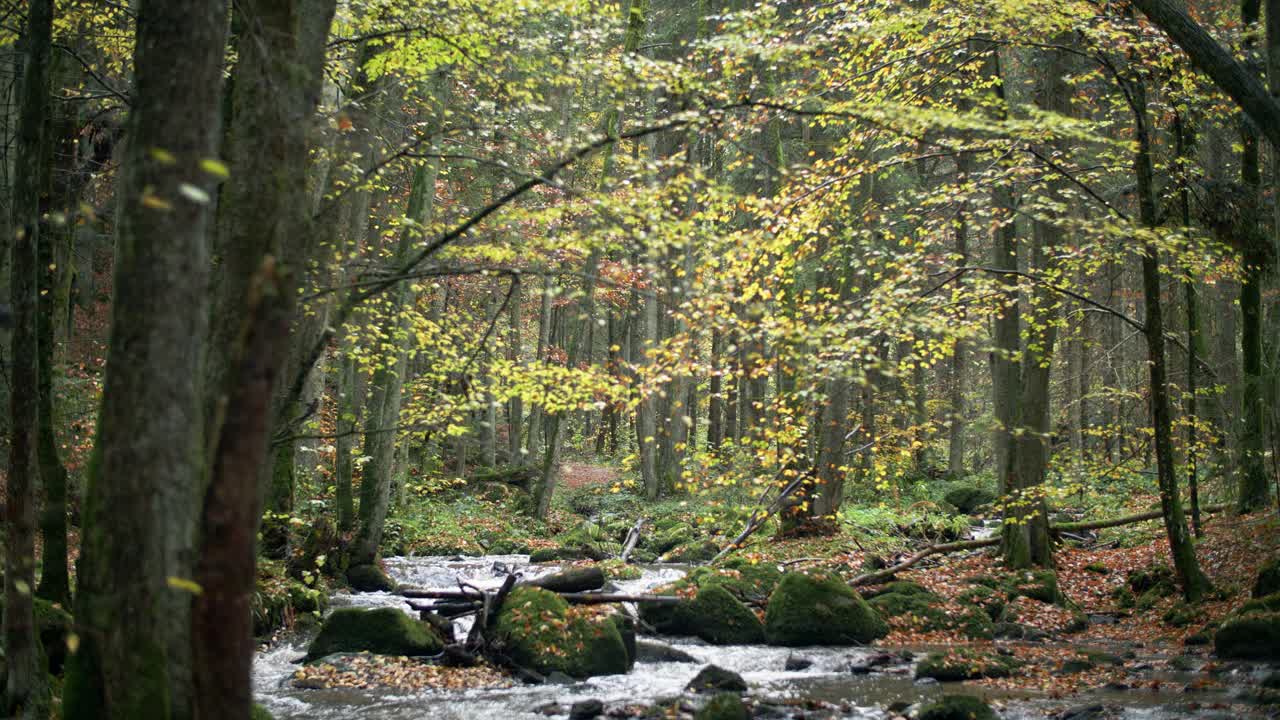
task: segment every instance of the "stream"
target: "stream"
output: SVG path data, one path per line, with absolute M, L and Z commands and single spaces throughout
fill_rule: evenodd
M 765 646 L 711 646 L 693 638 L 659 638 L 661 642 L 696 657 L 699 664 L 640 660 L 627 675 L 597 677 L 571 684 L 523 685 L 500 689 L 398 691 L 394 690 L 298 689 L 289 682 L 311 636 L 295 633 L 256 655 L 253 678 L 255 698 L 279 720 L 336 720 L 343 717 L 376 720 L 545 720 L 548 714 L 537 709 L 559 703 L 561 719 L 576 700 L 599 699 L 608 707 L 649 704 L 676 696 L 708 662 L 739 673 L 750 686 L 748 696 L 769 706 L 773 718 L 891 718 L 903 707 L 950 691 L 980 694 L 993 701 L 1002 718 L 1120 718 L 1143 720 L 1269 717 L 1266 708 L 1249 704 L 1247 694 L 1266 669 L 1244 667 L 1215 677 L 1220 684 L 1192 692 L 1184 689 L 1205 673 L 1168 671 L 1161 660 L 1181 649 L 1167 648 L 1163 656 L 1151 648 L 1140 648 L 1134 663 L 1150 666 L 1134 675 L 1143 690 L 1099 688 L 1063 699 L 1025 693 L 1014 694 L 912 679 L 912 663 L 903 661 L 869 674 L 854 674 L 848 669 L 885 648 L 785 648 Z M 534 577 L 561 569 L 555 566 L 529 566 L 525 555 L 458 558 L 436 557 L 400 557 L 386 559 L 387 570 L 398 583 L 421 588 L 456 589 L 462 581 L 483 588 L 498 588 L 508 567 Z M 684 570 L 674 566 L 644 566 L 639 579 L 612 583 L 621 592 L 640 593 L 682 577 Z M 395 607 L 410 612 L 402 597 L 387 593 L 336 594 L 332 606 Z M 785 671 L 787 657 L 795 655 L 813 662 L 805 670 Z M 1159 690 L 1148 689 L 1153 681 L 1160 681 Z

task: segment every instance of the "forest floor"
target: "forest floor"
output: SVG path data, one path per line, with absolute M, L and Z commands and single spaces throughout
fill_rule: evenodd
M 591 486 L 602 486 L 607 485 L 617 480 L 619 476 L 618 471 L 612 467 L 581 462 L 566 462 L 561 465 L 561 482 L 566 489 L 579 489 Z

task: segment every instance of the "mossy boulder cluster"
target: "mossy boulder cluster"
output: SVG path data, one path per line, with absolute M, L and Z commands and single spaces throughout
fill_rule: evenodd
M 364 564 L 351 567 L 346 571 L 346 578 L 349 585 L 358 592 L 395 592 L 397 585 L 380 566 L 373 564 Z
M 960 602 L 958 611 L 948 612 L 944 599 L 912 581 L 897 581 L 888 584 L 868 597 L 868 603 L 882 618 L 895 618 L 914 629 L 927 632 L 936 631 L 955 630 L 966 636 L 978 639 L 991 639 L 993 632 L 993 619 L 981 604 Z M 986 588 L 981 588 L 987 593 L 996 594 Z
M 998 716 L 985 701 L 973 696 L 967 695 L 950 694 L 944 695 L 937 699 L 924 705 L 916 716 L 917 720 L 997 720 Z
M 693 635 L 715 645 L 751 644 L 765 642 L 763 625 L 755 613 L 747 604 L 762 604 L 770 595 L 782 576 L 775 566 L 737 561 L 720 568 L 697 568 L 679 581 L 658 590 L 660 594 L 693 595 L 687 601 L 672 605 L 642 605 L 641 618 L 659 633 L 674 635 Z
M 633 661 L 615 620 L 588 607 L 572 607 L 556 594 L 536 587 L 521 587 L 512 591 L 505 601 L 495 623 L 494 636 L 512 663 L 545 675 L 557 672 L 579 679 L 595 676 L 626 673 Z
M 765 634 L 768 644 L 786 646 L 867 644 L 886 635 L 890 630 L 884 621 L 859 594 L 834 575 L 787 573 L 771 594 L 765 617 Z
M 995 653 L 971 649 L 960 648 L 946 652 L 930 653 L 917 664 L 915 678 L 929 678 L 944 682 L 1008 677 L 1020 666 L 1013 658 Z
M 255 593 L 251 601 L 251 608 L 254 636 L 265 637 L 292 622 L 298 623 L 304 620 L 315 622 L 328 606 L 328 595 L 323 586 L 319 586 L 298 580 L 284 574 L 285 570 L 278 562 L 266 561 L 259 564 Z M 313 583 L 318 581 L 318 576 L 314 573 L 310 576 Z
M 324 622 L 319 633 L 309 646 L 305 661 L 309 662 L 336 653 L 368 652 L 374 654 L 412 657 L 435 655 L 442 651 L 444 645 L 430 625 L 415 619 L 394 608 L 361 609 L 357 608 L 341 608 L 333 612 Z
M 1263 566 L 1253 588 L 1253 599 L 1249 600 L 1223 622 L 1214 634 L 1214 648 L 1217 655 L 1222 658 L 1273 661 L 1280 660 L 1280 590 L 1274 586 L 1280 581 L 1280 560 L 1274 559 Z

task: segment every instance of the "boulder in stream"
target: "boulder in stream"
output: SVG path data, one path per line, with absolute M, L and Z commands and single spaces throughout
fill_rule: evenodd
M 369 652 L 375 654 L 401 656 L 426 656 L 440 653 L 443 645 L 430 626 L 394 608 L 361 609 L 357 608 L 341 608 L 333 612 L 325 621 L 319 633 L 309 647 L 304 661 L 309 662 L 334 653 Z
M 556 594 L 542 589 L 527 586 L 514 589 L 504 602 L 494 627 L 494 636 L 514 663 L 545 675 L 557 672 L 579 679 L 595 676 L 627 673 L 629 666 L 629 659 L 626 647 L 616 624 L 611 618 L 588 606 L 572 607 Z
M 715 645 L 751 644 L 765 642 L 764 628 L 757 616 L 724 587 L 718 584 L 711 583 L 700 589 L 694 599 L 671 605 L 644 605 L 641 610 L 642 619 L 660 633 L 675 635 L 693 635 Z
M 975 696 L 956 694 L 942 695 L 939 699 L 923 706 L 916 716 L 917 720 L 998 720 L 998 716 L 985 701 Z
M 697 658 L 682 650 L 659 642 L 638 638 L 636 642 L 636 659 L 650 662 L 694 663 L 700 662 Z
M 748 687 L 745 681 L 739 674 L 715 665 L 706 665 L 686 686 L 687 690 L 700 693 L 707 692 L 722 692 L 745 693 Z
M 787 646 L 865 644 L 888 634 L 888 626 L 859 594 L 834 575 L 811 575 L 800 573 L 787 573 L 782 579 L 770 597 L 765 619 L 765 633 L 768 644 Z
M 394 592 L 398 585 L 376 564 L 355 565 L 347 570 L 346 577 L 349 585 L 358 592 Z
M 944 497 L 945 501 L 956 508 L 962 515 L 971 515 L 980 507 L 991 503 L 995 500 L 995 496 L 992 492 L 976 486 L 962 485 L 948 491 Z
M 915 678 L 931 678 L 942 682 L 970 680 L 985 678 L 1000 678 L 1009 677 L 1020 664 L 1015 660 L 1006 656 L 975 650 L 960 648 L 945 652 L 929 653 L 916 667 Z

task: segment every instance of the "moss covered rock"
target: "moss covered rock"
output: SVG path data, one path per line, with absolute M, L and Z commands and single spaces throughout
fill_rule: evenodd
M 732 560 L 700 579 L 699 585 L 705 587 L 714 584 L 719 585 L 743 602 L 752 603 L 762 603 L 766 601 L 782 578 L 782 574 L 775 565 L 768 563 L 753 563 L 739 559 Z
M 720 693 L 713 697 L 695 713 L 694 720 L 748 720 L 750 715 L 743 701 L 736 693 Z
M 641 618 L 661 634 L 696 636 L 712 644 L 725 645 L 761 643 L 765 640 L 764 628 L 757 616 L 719 583 L 711 583 L 700 589 L 693 599 L 671 605 L 646 604 L 642 606 Z
M 1280 660 L 1280 612 L 1266 611 L 1253 611 L 1237 615 L 1224 622 L 1214 635 L 1214 645 L 1216 654 L 1221 658 L 1263 660 Z
M 1001 678 L 1010 676 L 1018 666 L 1018 662 L 1011 658 L 993 653 L 962 648 L 946 652 L 938 652 L 930 653 L 917 664 L 915 678 L 931 678 L 940 681 L 959 681 L 986 678 Z
M 377 564 L 364 564 L 351 567 L 347 570 L 346 578 L 349 585 L 358 592 L 394 592 L 398 586 Z
M 1148 568 L 1131 571 L 1127 574 L 1127 583 L 1134 596 L 1139 597 L 1151 593 L 1156 597 L 1169 597 L 1177 592 L 1176 578 L 1172 569 L 1166 565 L 1158 564 Z
M 980 608 L 993 620 L 999 617 L 1006 604 L 1004 595 L 986 586 L 980 585 L 975 585 L 958 594 L 955 599 L 959 604 Z
M 715 542 L 707 540 L 688 543 L 675 548 L 665 554 L 660 558 L 663 562 L 678 563 L 706 563 L 714 559 L 721 549 Z
M 835 576 L 789 573 L 784 575 L 770 597 L 765 620 L 766 639 L 770 644 L 788 646 L 865 644 L 888 634 L 888 626 L 859 594 Z
M 1280 556 L 1276 556 L 1263 565 L 1256 579 L 1252 592 L 1253 598 L 1262 598 L 1266 596 L 1280 593 Z
M 535 587 L 521 587 L 513 590 L 504 603 L 495 624 L 495 638 L 504 648 L 508 656 L 516 664 L 543 674 L 557 672 L 579 679 L 600 675 L 627 673 L 630 662 L 625 644 L 614 621 L 588 607 L 571 607 L 556 594 Z
M 443 643 L 429 625 L 414 619 L 394 608 L 361 609 L 357 608 L 341 608 L 333 612 L 324 622 L 319 633 L 309 646 L 305 661 L 312 661 L 333 653 L 367 652 L 375 654 L 401 656 L 427 656 L 441 652 Z
M 1015 573 L 1009 577 L 1007 588 L 1011 597 L 1026 597 L 1046 603 L 1057 603 L 1062 599 L 1058 587 L 1057 574 L 1051 570 L 1027 570 Z
M 919 712 L 916 716 L 917 720 L 997 720 L 998 716 L 985 701 L 973 696 L 953 694 L 943 696 L 922 706 Z
M 1247 601 L 1237 610 L 1237 614 L 1243 614 L 1261 611 L 1276 612 L 1280 612 L 1280 592 L 1262 597 L 1258 597 Z
M 959 486 L 946 493 L 944 500 L 955 508 L 962 514 L 971 514 L 980 507 L 989 504 L 995 500 L 995 495 L 988 490 L 975 486 Z
M 274 720 L 273 715 L 264 706 L 254 703 L 251 708 L 250 720 Z

